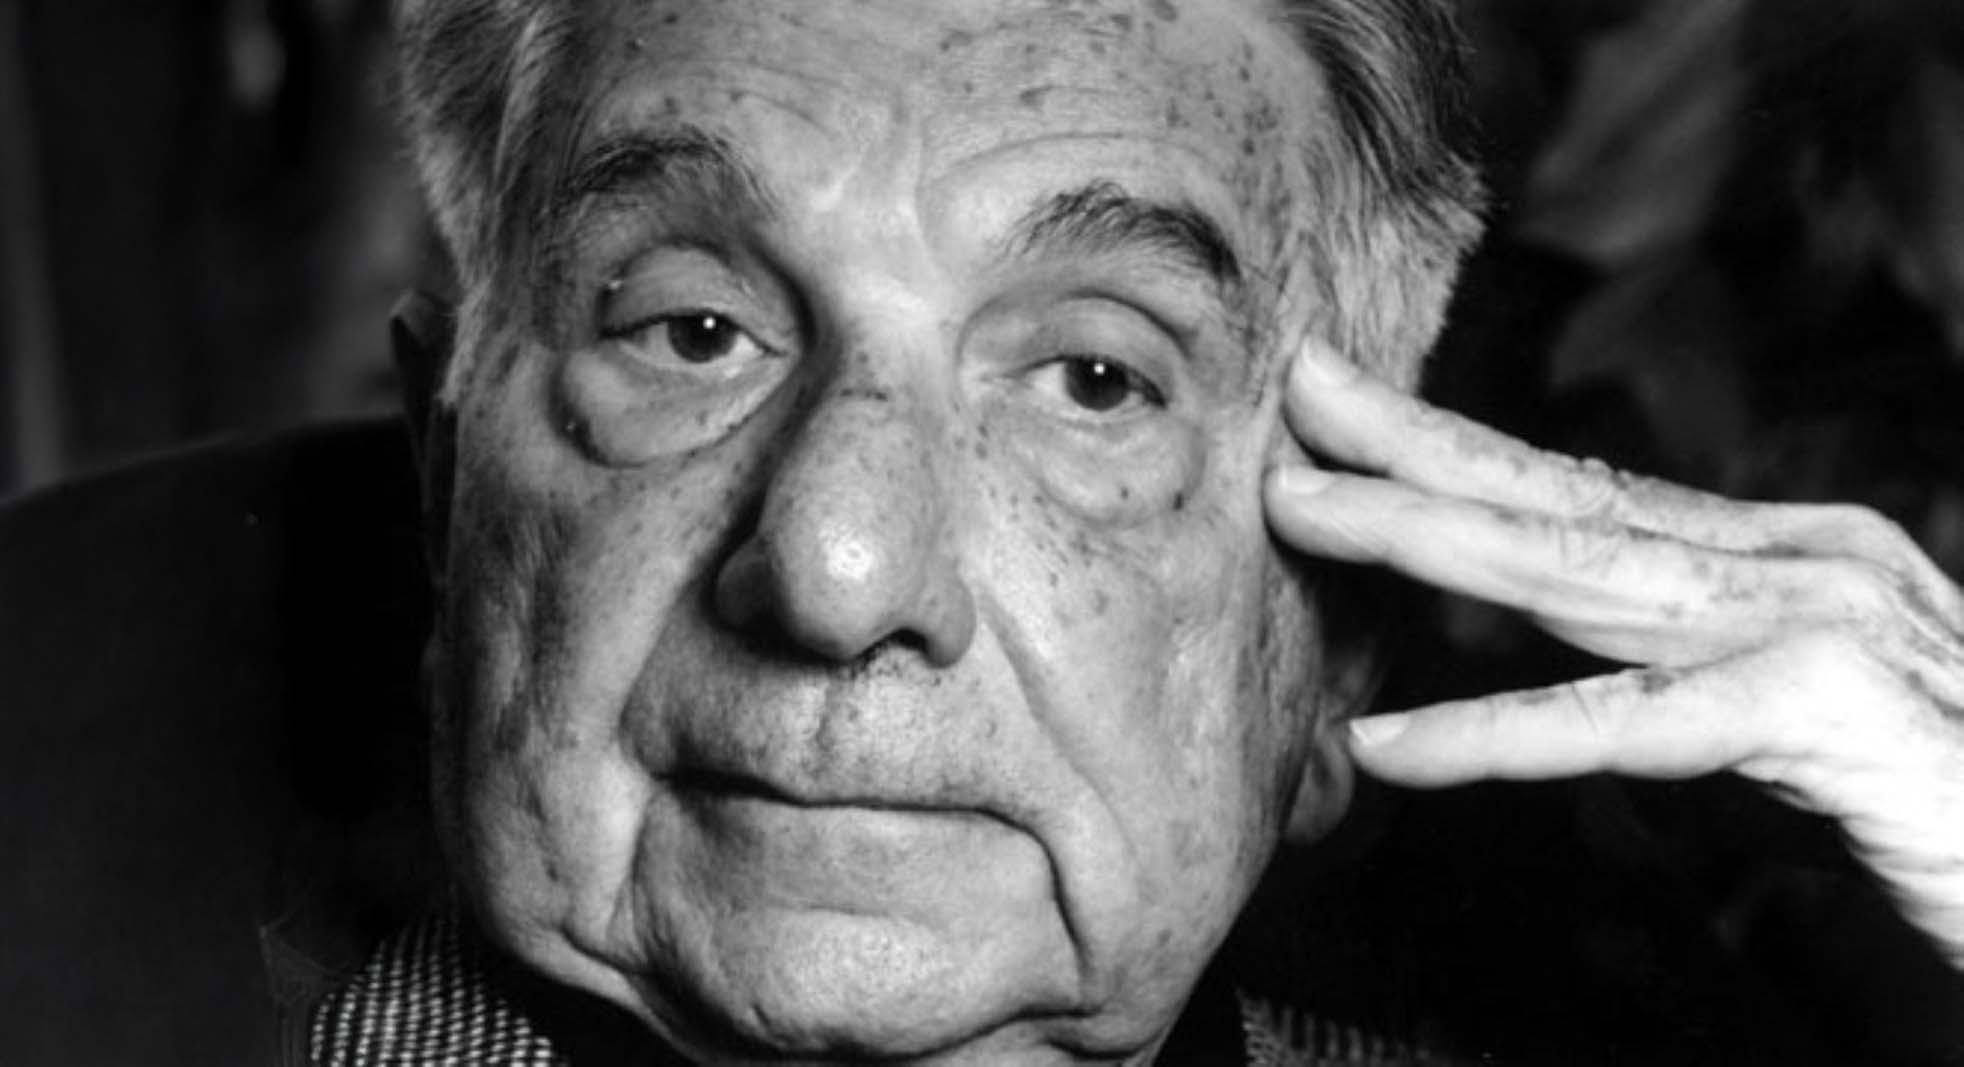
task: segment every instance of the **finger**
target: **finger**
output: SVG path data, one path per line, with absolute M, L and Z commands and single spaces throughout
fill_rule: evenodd
M 1964 629 L 1964 594 L 1901 526 L 1871 508 L 1857 505 L 1806 505 L 1791 507 L 1783 543 L 1793 549 L 1872 562 L 1899 577 L 1907 598 L 1933 619 L 1956 629 Z
M 1272 473 L 1265 492 L 1270 525 L 1280 540 L 1300 552 L 1358 563 L 1385 566 L 1425 583 L 1525 612 L 1554 634 L 1593 652 L 1627 662 L 1678 664 L 1705 662 L 1767 643 L 1783 633 L 1889 609 L 1892 585 L 1873 571 L 1838 560 L 1754 556 L 1691 545 L 1661 534 L 1595 521 L 1565 519 L 1427 492 L 1398 482 L 1291 466 Z
M 1896 523 L 1861 506 L 1743 502 L 1616 470 L 1605 464 L 1542 450 L 1378 382 L 1313 338 L 1297 353 L 1285 408 L 1291 427 L 1306 446 L 1338 461 L 1438 492 L 1568 517 L 1599 519 L 1736 552 L 1839 555 L 1883 566 L 1899 577 L 1906 593 L 1952 627 L 1964 627 L 1964 593 Z
M 1769 668 L 1774 656 L 1746 657 L 1698 669 L 1645 668 L 1532 691 L 1514 692 L 1356 720 L 1351 725 L 1351 752 L 1359 767 L 1385 781 L 1415 787 L 1443 787 L 1485 780 L 1543 780 L 1606 772 L 1665 779 L 1688 778 L 1735 768 L 1782 747 L 1779 695 L 1785 687 Z
M 1732 767 L 1752 753 L 1751 724 L 1713 711 L 1710 699 L 1694 700 L 1681 679 L 1661 668 L 1648 668 L 1544 689 L 1504 694 L 1355 720 L 1351 725 L 1351 753 L 1357 765 L 1371 775 L 1394 784 L 1422 788 L 1446 787 L 1488 780 L 1550 780 L 1608 772 L 1663 778 L 1696 777 Z M 1646 707 L 1662 688 L 1679 687 L 1678 699 L 1658 707 Z
M 1602 463 L 1545 451 L 1400 391 L 1368 375 L 1320 342 L 1311 341 L 1297 355 L 1287 390 L 1285 415 L 1293 431 L 1311 450 L 1337 462 L 1432 490 L 1521 509 L 1614 521 L 1716 547 L 1748 552 L 1777 542 L 1788 519 L 1782 506 L 1749 504 L 1618 471 Z
M 1933 690 L 1847 633 L 1823 631 L 1725 661 L 1691 669 L 1644 669 L 1543 689 L 1452 703 L 1352 722 L 1350 750 L 1357 767 L 1385 781 L 1420 788 L 1453 786 L 1483 780 L 1539 780 L 1603 772 L 1679 780 L 1729 769 L 1771 786 L 1792 803 L 1841 821 L 1858 856 L 1890 886 L 1904 913 L 1964 966 L 1964 774 L 1964 729 L 1952 714 L 1964 692 L 1964 678 L 1952 677 Z
M 1750 653 L 1691 668 L 1642 668 L 1534 690 L 1499 694 L 1355 720 L 1351 725 L 1351 752 L 1362 768 L 1386 780 L 1413 786 L 1454 785 L 1484 779 L 1535 780 L 1604 772 L 1656 778 L 1684 778 L 1730 769 L 1805 794 L 1832 815 L 1852 817 L 1860 806 L 1836 802 L 1846 783 L 1873 772 L 1901 782 L 1964 784 L 1957 771 L 1964 760 L 1964 729 L 1942 709 L 1964 696 L 1964 678 L 1949 678 L 1931 689 L 1871 653 L 1861 639 L 1845 632 L 1821 629 Z

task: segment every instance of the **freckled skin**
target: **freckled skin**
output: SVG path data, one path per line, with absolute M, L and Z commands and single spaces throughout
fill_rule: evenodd
M 849 5 L 672 1 L 607 9 L 578 87 L 581 141 L 682 119 L 712 130 L 747 156 L 785 208 L 712 271 L 689 259 L 678 301 L 712 290 L 737 320 L 794 323 L 772 335 L 774 353 L 698 389 L 688 368 L 655 374 L 590 321 L 603 282 L 641 279 L 664 245 L 624 221 L 576 240 L 533 308 L 512 308 L 461 403 L 438 699 L 452 844 L 490 930 L 537 969 L 622 1005 L 694 1057 L 1052 1062 L 1144 1060 L 1156 1048 L 1266 862 L 1315 743 L 1318 621 L 1268 537 L 1257 486 L 1278 437 L 1278 352 L 1314 304 L 1291 265 L 1302 244 L 1297 147 L 1319 121 L 1310 69 L 1248 0 L 1003 5 L 885 0 Z M 1246 305 L 1222 309 L 1198 282 L 1139 284 L 1123 262 L 1003 265 L 992 254 L 1031 203 L 1095 180 L 1194 203 L 1227 224 L 1254 281 Z M 1077 411 L 1031 348 L 1065 314 L 1082 314 L 1139 348 L 1167 403 L 1112 420 Z

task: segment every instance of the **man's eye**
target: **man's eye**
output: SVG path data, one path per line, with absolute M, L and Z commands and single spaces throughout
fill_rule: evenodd
M 712 312 L 692 311 L 657 317 L 617 334 L 615 338 L 640 350 L 642 357 L 654 363 L 702 365 L 723 361 L 744 362 L 767 353 L 762 345 L 733 320 Z
M 1118 413 L 1142 406 L 1156 408 L 1165 407 L 1165 400 L 1159 389 L 1143 375 L 1122 363 L 1097 356 L 1073 355 L 1057 358 L 1037 368 L 1035 381 L 1039 388 L 1062 395 L 1072 404 L 1086 411 L 1099 414 Z

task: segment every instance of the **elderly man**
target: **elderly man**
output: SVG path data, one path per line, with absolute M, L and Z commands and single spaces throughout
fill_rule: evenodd
M 438 820 L 458 900 L 395 938 L 307 1013 L 306 1055 L 320 1062 L 1202 1062 L 1286 1056 L 1293 1036 L 1246 997 L 1226 1050 L 1177 1025 L 1282 836 L 1311 841 L 1344 813 L 1353 768 L 1408 786 L 1613 771 L 1674 778 L 1734 769 L 1839 820 L 1915 926 L 1964 964 L 1964 598 L 1902 535 L 1865 512 L 1732 503 L 1537 452 L 1409 397 L 1475 223 L 1476 182 L 1441 137 L 1451 35 L 1431 5 L 1340 0 L 1085 0 L 1081 2 L 412 0 L 402 9 L 405 95 L 417 162 L 462 283 L 454 327 L 408 339 L 444 361 L 420 434 L 438 619 L 430 657 Z M 1350 721 L 1371 691 L 1375 664 L 1333 576 L 1369 564 L 1524 611 L 1560 637 L 1637 669 L 1558 688 Z M 1370 1055 L 1422 1054 L 1391 1034 Z
M 622 1008 L 663 1045 L 697 1059 L 1152 1060 L 1286 827 L 1311 836 L 1343 811 L 1350 766 L 1414 785 L 1611 770 L 1675 777 L 1733 768 L 1841 818 L 1914 921 L 1964 960 L 1960 595 L 1903 537 L 1860 512 L 1733 504 L 1534 452 L 1407 398 L 1474 222 L 1474 180 L 1440 142 L 1440 17 L 1422 5 L 1300 2 L 570 4 L 425 2 L 407 8 L 405 83 L 417 159 L 464 284 L 458 332 L 426 443 L 441 603 L 433 669 L 442 827 L 474 922 L 529 971 Z M 1645 668 L 1561 688 L 1352 722 L 1371 667 L 1317 593 L 1324 568 L 1289 552 L 1376 565 L 1526 611 L 1564 639 Z M 316 1050 L 330 1058 L 439 1054 L 442 1035 L 355 1025 L 405 990 L 376 978 L 415 953 L 401 946 L 317 1017 Z

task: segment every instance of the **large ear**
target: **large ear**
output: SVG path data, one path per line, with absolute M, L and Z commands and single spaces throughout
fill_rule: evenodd
M 450 509 L 455 457 L 455 415 L 440 396 L 455 339 L 455 312 L 449 304 L 423 291 L 410 291 L 398 301 L 391 315 L 390 339 L 420 485 L 423 510 L 425 560 L 433 587 L 440 595 L 446 566 Z
M 1366 711 L 1382 686 L 1389 658 L 1391 617 L 1404 597 L 1386 575 L 1340 566 L 1331 569 L 1319 585 L 1324 644 L 1311 706 L 1304 711 L 1316 717 L 1301 777 L 1284 829 L 1285 840 L 1296 845 L 1308 844 L 1329 833 L 1347 812 L 1354 787 L 1355 772 L 1346 741 L 1349 719 Z

